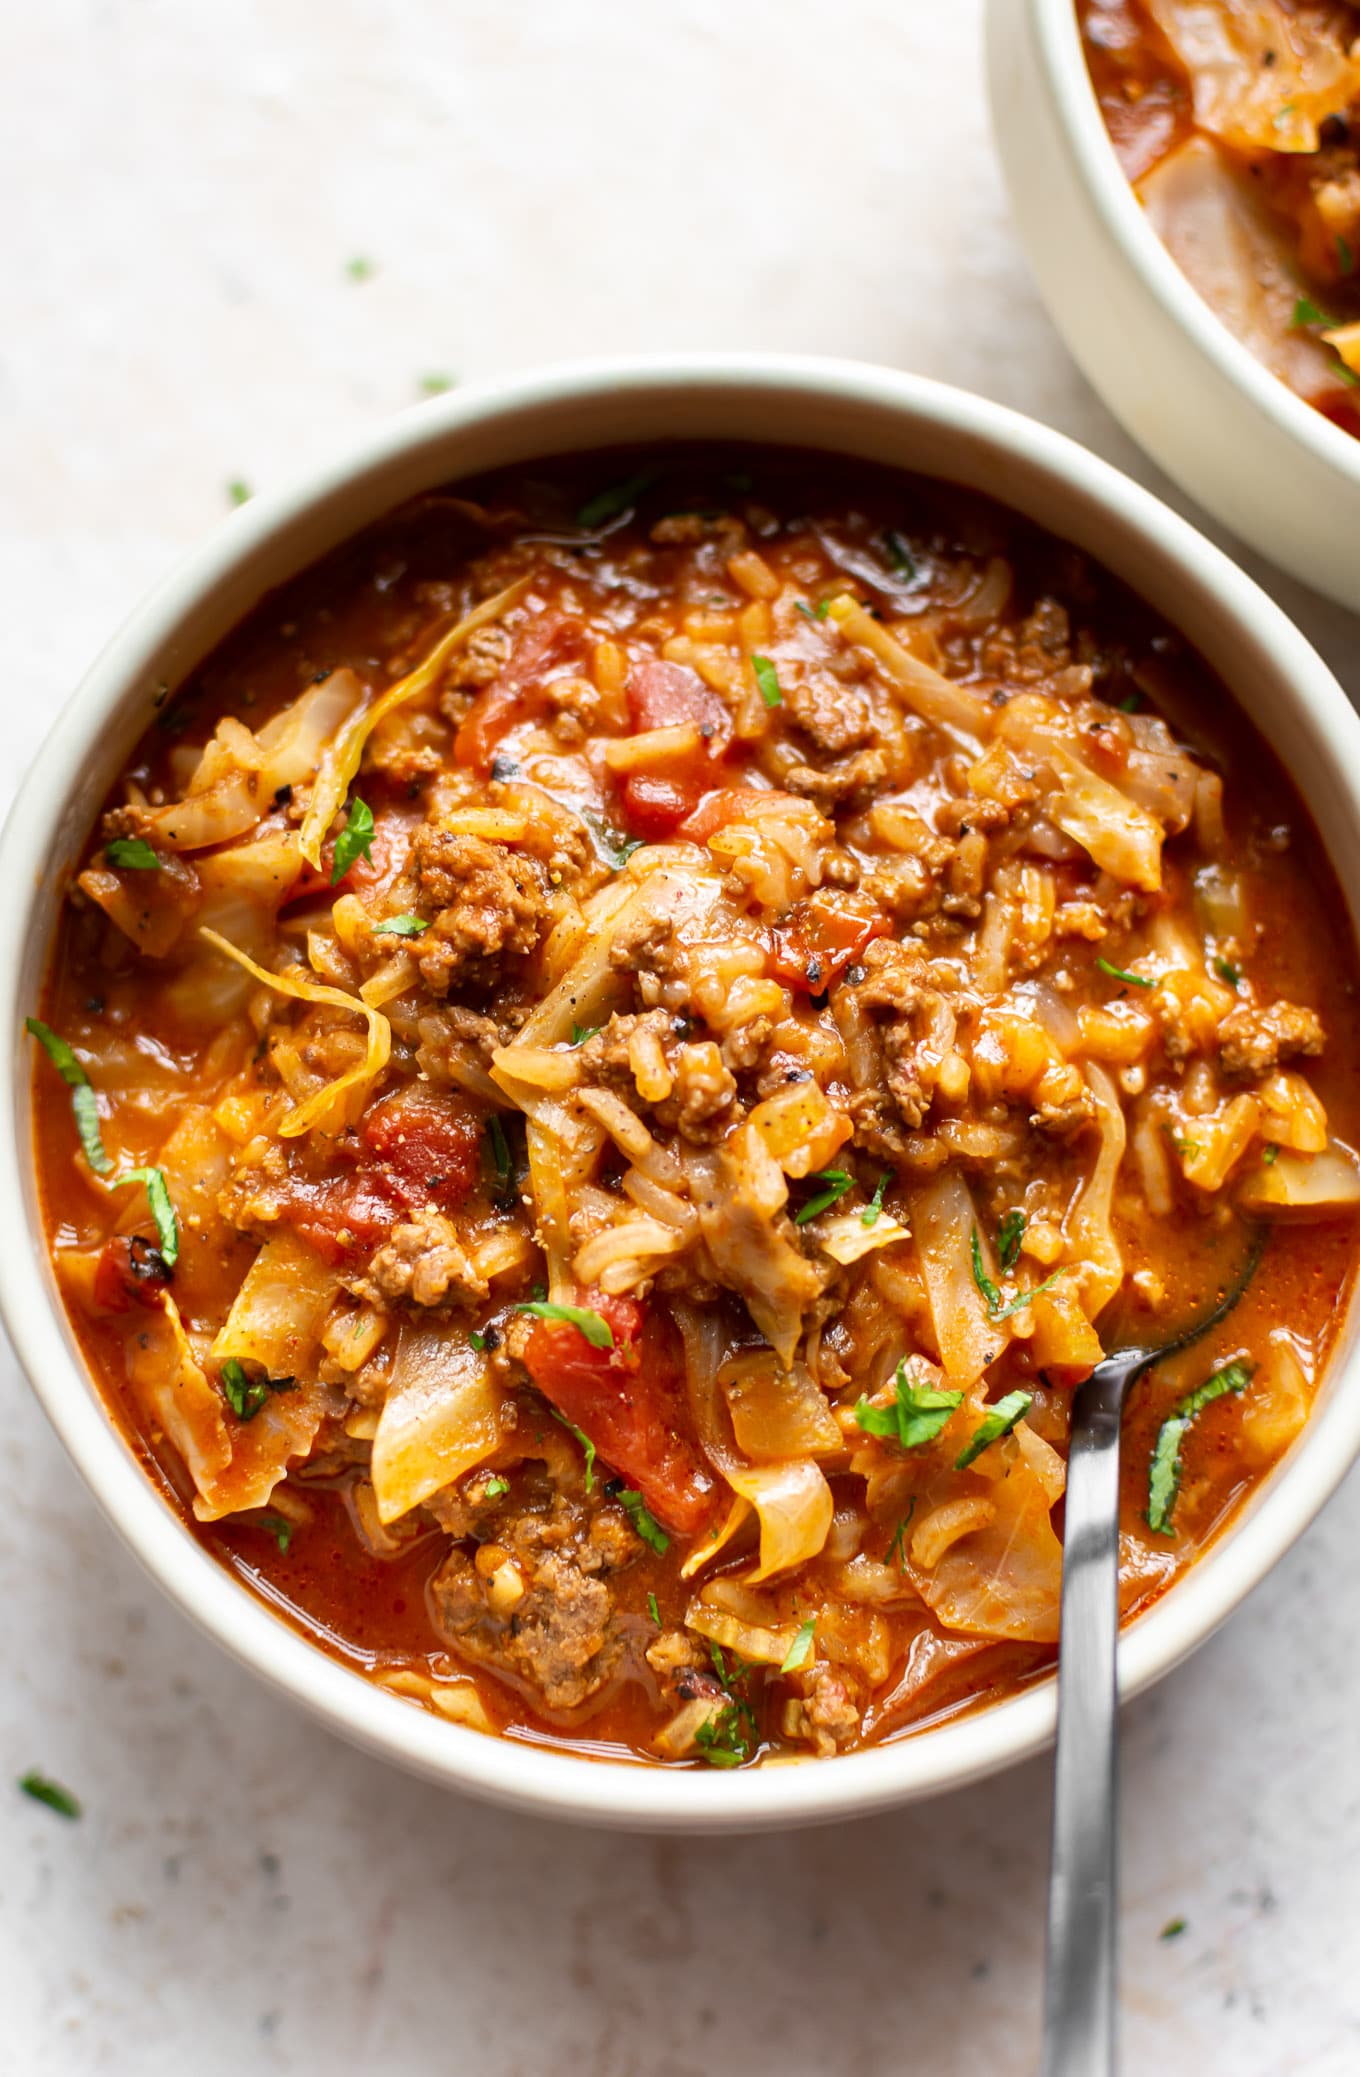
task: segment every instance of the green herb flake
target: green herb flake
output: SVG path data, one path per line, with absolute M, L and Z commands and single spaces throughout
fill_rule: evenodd
M 860 1214 L 861 1224 L 868 1229 L 876 1225 L 882 1213 L 885 1190 L 891 1177 L 889 1172 L 884 1172 L 880 1177 L 870 1202 Z
M 1264 1148 L 1261 1159 L 1263 1165 L 1268 1166 L 1274 1165 L 1278 1157 L 1280 1149 L 1277 1143 L 1267 1143 Z
M 854 1178 L 847 1172 L 836 1170 L 827 1170 L 815 1173 L 810 1180 L 823 1185 L 822 1189 L 795 1213 L 794 1223 L 799 1226 L 807 1223 L 839 1201 L 854 1185 Z
M 486 1337 L 484 1332 L 480 1330 L 470 1330 L 468 1339 L 471 1346 L 477 1353 L 483 1353 L 486 1348 Z
M 1289 119 L 1295 112 L 1295 104 L 1291 102 L 1281 105 L 1274 113 L 1272 117 L 1272 126 L 1278 131 L 1282 131 L 1288 127 Z
M 782 694 L 776 669 L 770 659 L 761 655 L 753 654 L 751 660 L 760 696 L 767 709 L 775 709 L 783 705 Z
M 962 1401 L 962 1391 L 937 1388 L 914 1380 L 909 1374 L 905 1357 L 899 1363 L 895 1377 L 895 1399 L 892 1407 L 882 1408 L 873 1405 L 862 1395 L 854 1409 L 856 1424 L 865 1432 L 879 1438 L 896 1441 L 903 1450 L 919 1449 L 934 1441 Z
M 919 573 L 917 562 L 907 541 L 899 532 L 890 529 L 886 531 L 884 538 L 893 566 L 907 582 L 914 582 Z
M 97 1099 L 86 1073 L 69 1044 L 40 1020 L 28 1017 L 25 1028 L 40 1044 L 72 1093 L 72 1108 L 82 1149 L 89 1167 L 97 1174 L 108 1175 L 113 1170 L 113 1162 L 102 1144 Z
M 236 478 L 226 484 L 226 495 L 230 504 L 235 508 L 239 508 L 251 500 L 253 493 L 251 487 L 244 479 Z
M 1300 295 L 1294 306 L 1291 323 L 1296 328 L 1324 327 L 1331 328 L 1337 322 L 1308 297 Z
M 374 819 L 370 808 L 356 795 L 349 803 L 346 826 L 335 841 L 330 885 L 335 886 L 361 858 L 370 859 L 375 830 Z
M 511 1154 L 503 1125 L 499 1117 L 493 1113 L 486 1121 L 486 1129 L 499 1190 L 505 1192 L 512 1178 L 513 1167 Z
M 658 471 L 644 470 L 599 492 L 581 506 L 576 515 L 578 526 L 587 529 L 595 529 L 631 510 L 642 496 L 656 482 Z
M 109 865 L 118 869 L 145 870 L 158 871 L 162 869 L 162 863 L 153 848 L 143 837 L 111 839 L 104 847 L 104 855 Z
M 789 1674 L 802 1668 L 812 1657 L 816 1625 L 816 1617 L 810 1617 L 802 1623 L 779 1668 L 780 1674 Z
M 574 1048 L 584 1044 L 599 1033 L 603 1027 L 596 1027 L 584 1026 L 573 1020 L 571 1030 L 571 1044 Z
M 487 1479 L 482 1488 L 482 1498 L 487 1499 L 493 1499 L 501 1497 L 510 1491 L 510 1482 L 502 1476 L 494 1475 Z
M 734 1703 L 695 1730 L 695 1743 L 705 1761 L 710 1765 L 723 1769 L 737 1767 L 750 1757 L 750 1747 L 742 1733 L 742 1716 Z
M 634 852 L 643 847 L 645 839 L 623 836 L 600 817 L 585 809 L 581 815 L 592 835 L 597 852 L 614 872 L 620 871 Z
M 991 1318 L 998 1323 L 1020 1312 L 1035 1299 L 1049 1290 L 1068 1272 L 1069 1265 L 1063 1265 L 1040 1283 L 1032 1288 L 1019 1294 L 1015 1298 L 991 1313 Z
M 1205 1408 L 1224 1396 L 1244 1393 L 1254 1373 L 1254 1367 L 1239 1360 L 1221 1367 L 1181 1400 L 1160 1426 L 1150 1461 L 1147 1520 L 1152 1532 L 1174 1538 L 1175 1531 L 1169 1526 L 1180 1487 L 1182 1468 L 1182 1444 L 1189 1428 Z
M 32 1769 L 18 1779 L 17 1786 L 25 1794 L 68 1820 L 78 1820 L 82 1814 L 80 1802 L 67 1788 Z
M 240 1361 L 232 1357 L 221 1364 L 219 1375 L 224 1395 L 235 1416 L 243 1422 L 251 1421 L 266 1403 L 271 1392 L 280 1392 L 295 1389 L 294 1377 L 249 1379 Z
M 654 1591 L 649 1591 L 647 1601 L 649 1613 L 654 1624 L 658 1629 L 662 1628 L 662 1624 L 657 1597 Z
M 418 385 L 421 393 L 427 397 L 433 397 L 448 393 L 456 386 L 457 380 L 455 376 L 441 372 L 430 372 L 420 377 Z
M 372 926 L 374 935 L 389 934 L 405 938 L 411 938 L 421 935 L 430 928 L 429 920 L 405 912 L 384 920 Z
M 802 599 L 796 602 L 796 609 L 809 621 L 815 623 L 825 621 L 829 614 L 831 602 L 829 598 L 825 598 L 814 604 Z
M 1352 248 L 1343 235 L 1337 233 L 1334 240 L 1338 269 L 1343 276 L 1348 276 L 1355 271 L 1355 256 Z
M 1135 691 L 1129 694 L 1122 700 L 1117 703 L 1117 710 L 1126 714 L 1131 714 L 1139 711 L 1141 704 L 1139 692 Z
M 900 1574 L 905 1573 L 905 1535 L 915 1511 L 916 1500 L 914 1495 L 911 1500 L 906 1514 L 899 1520 L 891 1543 L 886 1554 L 885 1563 L 891 1565 L 895 1556 Z
M 356 255 L 346 262 L 345 273 L 349 280 L 356 283 L 362 283 L 372 278 L 377 270 L 375 264 L 368 256 Z
M 1240 971 L 1226 959 L 1222 957 L 1215 957 L 1213 962 L 1214 970 L 1225 983 L 1234 990 L 1238 988 L 1241 978 Z
M 1138 975 L 1114 965 L 1103 957 L 1097 957 L 1096 966 L 1108 976 L 1124 984 L 1146 989 L 1156 987 L 1155 979 Z
M 988 1276 L 983 1263 L 980 1234 L 975 1224 L 971 1233 L 971 1262 L 974 1281 L 987 1306 L 989 1312 L 994 1318 L 1001 1303 L 1001 1294 L 997 1286 Z
M 669 1549 L 671 1539 L 657 1522 L 646 1505 L 642 1494 L 635 1489 L 625 1488 L 617 1492 L 614 1496 L 629 1518 L 635 1531 L 647 1545 L 659 1555 L 664 1555 Z
M 281 1554 L 287 1555 L 294 1535 L 296 1525 L 279 1514 L 272 1513 L 257 1517 L 254 1525 L 273 1537 Z
M 1007 1394 L 990 1409 L 955 1461 L 955 1470 L 965 1469 L 994 1442 L 1008 1435 L 1032 1404 L 1033 1395 L 1023 1390 L 1016 1390 Z
M 601 1350 L 612 1350 L 615 1346 L 614 1334 L 608 1323 L 598 1312 L 591 1309 L 539 1300 L 518 1303 L 516 1310 L 550 1322 L 561 1322 L 575 1327 L 592 1347 Z
M 132 1169 L 116 1179 L 117 1186 L 136 1183 L 144 1186 L 157 1230 L 159 1253 L 167 1269 L 173 1269 L 178 1258 L 179 1248 L 178 1224 L 164 1171 L 158 1167 Z
M 550 1408 L 554 1418 L 572 1434 L 582 1448 L 585 1460 L 584 1475 L 584 1490 L 588 1496 L 593 1489 L 594 1479 L 594 1470 L 597 1454 L 595 1445 L 583 1431 L 554 1408 Z
M 1177 1916 L 1168 1921 L 1160 1930 L 1158 1938 L 1163 1941 L 1169 1941 L 1178 1937 L 1188 1929 L 1188 1920 L 1182 1916 Z
M 1002 1271 L 1007 1273 L 1012 1269 L 1018 1257 L 1022 1243 L 1027 1221 L 1025 1211 L 1013 1207 L 1004 1214 L 999 1224 L 997 1236 L 997 1249 Z

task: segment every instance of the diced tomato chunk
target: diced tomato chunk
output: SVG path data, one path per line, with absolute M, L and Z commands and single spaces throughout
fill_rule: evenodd
M 131 1300 L 150 1309 L 159 1306 L 161 1294 L 169 1284 L 169 1274 L 159 1253 L 150 1241 L 139 1235 L 113 1237 L 105 1244 L 96 1266 L 93 1281 L 93 1294 L 96 1305 L 105 1310 L 117 1313 L 127 1312 Z
M 652 772 L 639 768 L 628 773 L 620 787 L 622 812 L 630 831 L 653 841 L 672 838 L 722 773 L 724 755 L 732 736 L 732 717 L 724 702 L 688 667 L 655 659 L 637 664 L 628 679 L 626 695 L 632 727 L 639 733 L 693 724 L 703 738 L 693 754 L 679 760 L 672 758 Z
M 458 1211 L 475 1183 L 480 1165 L 481 1128 L 469 1104 L 412 1083 L 374 1105 L 359 1124 L 360 1151 L 349 1142 L 337 1149 L 338 1172 L 314 1178 L 300 1173 L 290 1178 L 281 1215 L 330 1264 L 371 1252 L 386 1242 L 394 1225 L 429 1203 L 448 1215 Z
M 535 1384 L 555 1409 L 592 1440 L 602 1460 L 640 1494 L 659 1523 L 679 1534 L 693 1534 L 712 1518 L 717 1500 L 716 1486 L 688 1429 L 680 1359 L 673 1327 L 662 1317 L 629 1299 L 586 1293 L 580 1302 L 599 1313 L 614 1334 L 613 1349 L 595 1349 L 573 1324 L 536 1321 L 527 1339 L 524 1360 Z
M 718 694 L 711 690 L 694 671 L 683 665 L 653 659 L 636 665 L 629 676 L 625 694 L 634 731 L 645 732 L 692 723 L 702 731 L 713 755 L 719 754 L 732 736 L 732 720 L 728 708 Z
M 821 994 L 859 959 L 874 938 L 891 933 L 891 920 L 863 897 L 833 889 L 821 889 L 796 906 L 774 931 L 775 951 L 770 963 L 772 973 L 794 987 L 813 995 Z
M 454 746 L 456 762 L 484 776 L 489 771 L 497 745 L 510 728 L 542 711 L 547 702 L 545 681 L 547 672 L 564 661 L 581 636 L 581 623 L 559 612 L 541 613 L 523 629 L 501 673 L 477 695 L 457 731 Z
M 780 791 L 747 787 L 728 787 L 707 793 L 678 829 L 681 837 L 703 844 L 720 829 L 729 823 L 769 809 L 772 804 L 790 805 L 796 803 L 797 797 Z

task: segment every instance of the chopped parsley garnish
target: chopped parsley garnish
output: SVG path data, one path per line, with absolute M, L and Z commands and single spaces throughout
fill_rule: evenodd
M 430 928 L 429 922 L 411 913 L 401 913 L 373 925 L 373 934 L 390 934 L 406 938 L 419 936 Z
M 884 1172 L 880 1178 L 870 1201 L 860 1215 L 862 1225 L 868 1229 L 876 1225 L 882 1213 L 884 1196 L 887 1185 L 891 1178 L 889 1172 Z
M 994 1317 L 1001 1303 L 1001 1294 L 999 1289 L 986 1273 L 982 1258 L 980 1234 L 975 1224 L 971 1234 L 971 1262 L 974 1281 L 990 1312 Z
M 509 1186 L 513 1171 L 512 1157 L 502 1122 L 498 1116 L 493 1114 L 487 1118 L 486 1128 L 499 1189 L 503 1192 Z
M 243 1422 L 251 1421 L 266 1403 L 270 1393 L 295 1389 L 294 1377 L 249 1379 L 240 1362 L 232 1357 L 221 1365 L 219 1374 L 223 1392 L 234 1414 Z
M 865 1432 L 879 1438 L 896 1441 L 903 1450 L 922 1448 L 936 1439 L 964 1398 L 961 1391 L 937 1388 L 914 1380 L 908 1373 L 905 1357 L 899 1363 L 895 1377 L 895 1399 L 892 1406 L 885 1408 L 875 1406 L 863 1395 L 854 1408 L 856 1424 Z
M 374 819 L 370 808 L 356 795 L 349 804 L 346 826 L 335 841 L 333 861 L 330 883 L 333 887 L 350 871 L 360 858 L 370 859 L 375 830 Z
M 779 1668 L 780 1674 L 787 1674 L 801 1669 L 812 1656 L 816 1624 L 816 1617 L 809 1617 L 802 1623 Z
M 571 1030 L 571 1046 L 579 1047 L 601 1032 L 602 1027 L 583 1026 L 573 1019 Z
M 815 606 L 808 601 L 800 600 L 796 602 L 796 609 L 808 620 L 814 622 L 824 621 L 828 616 L 831 602 L 828 597 L 817 602 Z
M 918 576 L 918 565 L 909 545 L 903 536 L 895 530 L 890 529 L 885 532 L 884 539 L 894 568 L 910 583 Z
M 32 1770 L 19 1778 L 17 1785 L 23 1793 L 67 1819 L 74 1820 L 81 1816 L 81 1806 L 77 1798 L 65 1787 L 36 1771 Z
M 615 1348 L 614 1335 L 608 1322 L 597 1312 L 592 1309 L 560 1304 L 543 1300 L 533 1300 L 517 1304 L 516 1311 L 531 1314 L 545 1321 L 565 1323 L 576 1328 L 593 1348 L 604 1350 Z
M 1203 1151 L 1201 1143 L 1191 1138 L 1178 1135 L 1170 1125 L 1164 1125 L 1163 1129 L 1177 1154 L 1184 1160 L 1194 1159 Z
M 1223 957 L 1215 957 L 1213 964 L 1216 972 L 1232 989 L 1237 990 L 1241 977 L 1240 971 Z
M 640 498 L 657 480 L 657 471 L 644 470 L 599 492 L 581 506 L 577 513 L 577 524 L 583 528 L 594 529 L 632 509 Z
M 167 1269 L 173 1269 L 179 1254 L 179 1236 L 177 1220 L 164 1171 L 158 1167 L 146 1167 L 132 1170 L 117 1178 L 117 1185 L 139 1183 L 145 1187 L 151 1211 L 157 1228 L 159 1253 Z
M 425 396 L 432 397 L 447 393 L 456 386 L 457 378 L 449 374 L 441 372 L 432 372 L 421 376 L 418 387 Z
M 295 1524 L 278 1514 L 271 1513 L 256 1518 L 255 1526 L 273 1536 L 281 1554 L 287 1555 L 295 1532 Z
M 1343 275 L 1349 275 L 1355 271 L 1355 256 L 1352 248 L 1343 235 L 1337 233 L 1334 242 L 1339 272 Z
M 1235 1360 L 1217 1370 L 1178 1403 L 1171 1415 L 1161 1423 L 1151 1457 L 1147 1522 L 1153 1532 L 1171 1537 L 1176 1533 L 1169 1526 L 1180 1487 L 1182 1468 L 1181 1450 L 1186 1433 L 1201 1411 L 1220 1398 L 1245 1391 L 1254 1373 L 1254 1366 Z
M 614 871 L 620 871 L 635 851 L 642 847 L 645 839 L 623 836 L 597 815 L 584 810 L 582 817 L 591 833 L 598 853 Z
M 1142 988 L 1154 988 L 1155 982 L 1152 978 L 1140 976 L 1116 966 L 1103 957 L 1097 957 L 1096 966 L 1108 976 L 1122 983 Z
M 143 837 L 111 839 L 104 847 L 105 858 L 111 866 L 121 869 L 146 870 L 158 871 L 162 869 L 162 863 L 153 848 Z
M 1279 1146 L 1275 1143 L 1267 1143 L 1264 1148 L 1261 1159 L 1264 1166 L 1273 1165 L 1278 1158 L 1279 1152 Z
M 502 1476 L 494 1475 L 485 1481 L 482 1490 L 482 1496 L 486 1499 L 497 1499 L 510 1491 L 510 1482 Z
M 1187 1930 L 1188 1922 L 1183 1916 L 1178 1916 L 1168 1921 L 1161 1929 L 1158 1936 L 1160 1940 L 1167 1941 L 1176 1938 Z
M 478 1354 L 484 1352 L 486 1348 L 486 1338 L 485 1333 L 479 1330 L 470 1330 L 469 1335 L 469 1343 Z
M 550 1408 L 554 1418 L 572 1434 L 582 1448 L 585 1460 L 584 1477 L 584 1490 L 588 1496 L 593 1489 L 594 1479 L 594 1469 L 597 1453 L 594 1443 L 583 1431 L 554 1408 Z
M 846 1172 L 837 1170 L 827 1170 L 815 1173 L 809 1180 L 822 1184 L 823 1188 L 795 1213 L 794 1223 L 799 1225 L 805 1224 L 836 1203 L 854 1186 L 854 1178 Z
M 643 1541 L 659 1555 L 664 1555 L 670 1547 L 670 1538 L 657 1522 L 645 1504 L 642 1494 L 635 1489 L 622 1488 L 613 1495 L 628 1516 L 635 1531 Z
M 253 494 L 251 487 L 244 479 L 239 478 L 230 480 L 226 486 L 226 495 L 232 507 L 239 507 L 250 501 Z
M 731 1703 L 713 1718 L 699 1726 L 695 1734 L 695 1743 L 707 1763 L 718 1768 L 733 1768 L 750 1758 L 750 1747 L 742 1732 L 743 1719 L 737 1704 Z
M 914 1514 L 916 1502 L 914 1495 L 910 1502 L 907 1512 L 899 1521 L 885 1558 L 885 1563 L 891 1564 L 895 1556 L 900 1574 L 905 1572 L 905 1534 Z
M 782 706 L 782 694 L 775 665 L 766 657 L 753 654 L 751 661 L 761 699 L 768 710 Z
M 660 1629 L 662 1624 L 657 1597 L 654 1591 L 649 1591 L 647 1598 L 648 1609 L 652 1620 L 655 1626 Z
M 96 1174 L 107 1175 L 112 1171 L 113 1163 L 103 1145 L 100 1130 L 97 1098 L 86 1073 L 69 1044 L 39 1019 L 27 1018 L 26 1030 L 38 1040 L 54 1066 L 72 1092 L 72 1108 L 81 1145 L 88 1165 Z
M 1016 1390 L 1007 1394 L 990 1409 L 955 1461 L 955 1470 L 967 1468 L 991 1444 L 1010 1433 L 1032 1403 L 1033 1394 L 1022 1390 Z
M 972 1270 L 975 1283 L 987 1306 L 990 1320 L 998 1322 L 1011 1317 L 1053 1286 L 1067 1273 L 1067 1265 L 1062 1266 L 1039 1284 L 1002 1305 L 999 1287 L 987 1276 L 982 1259 L 980 1235 L 975 1225 L 971 1237 Z
M 1141 703 L 1140 694 L 1135 690 L 1129 694 L 1122 700 L 1117 703 L 1117 710 L 1126 714 L 1131 714 L 1139 710 Z
M 1027 1223 L 1026 1214 L 1016 1207 L 1006 1212 L 1000 1222 L 997 1235 L 998 1255 L 1003 1272 L 1010 1272 L 1018 1257 Z
M 345 273 L 350 280 L 357 283 L 366 281 L 372 278 L 376 270 L 375 264 L 368 256 L 356 255 L 348 260 L 345 267 Z
M 1300 296 L 1295 303 L 1291 322 L 1295 328 L 1319 327 L 1333 327 L 1337 322 L 1308 297 Z

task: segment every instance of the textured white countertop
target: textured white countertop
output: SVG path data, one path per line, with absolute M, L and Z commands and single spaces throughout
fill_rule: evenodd
M 411 405 L 426 374 L 468 377 L 572 353 L 683 347 L 783 348 L 858 355 L 949 378 L 1052 421 L 1164 491 L 1076 373 L 1037 302 L 1010 228 L 982 105 L 977 0 L 558 0 L 510 10 L 493 0 L 138 0 L 52 0 L 8 15 L 0 83 L 0 585 L 6 637 L 4 795 L 99 644 L 173 558 L 221 519 L 231 478 L 272 487 L 381 415 Z M 347 1750 L 228 1662 L 160 1598 L 110 1534 L 0 1350 L 0 2066 L 23 2077 L 457 2071 L 687 2077 L 709 2072 L 1025 2077 L 1036 2057 L 1048 1787 L 1043 1763 L 936 1804 L 818 1834 L 725 1843 L 660 1842 L 546 1827 L 447 1798 Z M 1342 2077 L 1360 2068 L 1360 1779 L 1356 1769 L 1359 1485 L 1355 1480 L 1219 1638 L 1125 1716 L 1125 2067 L 1171 2077 Z M 1351 687 L 1360 690 L 1356 621 L 1267 576 Z M 10 1787 L 32 1765 L 73 1786 L 86 1814 L 68 1825 Z

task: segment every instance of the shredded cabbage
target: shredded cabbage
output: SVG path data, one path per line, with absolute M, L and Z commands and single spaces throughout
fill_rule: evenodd
M 461 1327 L 407 1323 L 402 1328 L 389 1388 L 372 1445 L 372 1478 L 381 1524 L 395 1521 L 490 1455 L 501 1444 L 500 1395 L 492 1382 L 487 1364 Z
M 336 1007 L 365 1018 L 369 1038 L 365 1059 L 291 1110 L 277 1127 L 281 1137 L 296 1137 L 318 1126 L 331 1126 L 337 1131 L 350 1122 L 389 1061 L 391 1049 L 391 1025 L 377 1009 L 340 990 L 268 971 L 216 932 L 204 927 L 200 934 L 267 988 L 297 1000 Z
M 301 829 L 302 854 L 314 868 L 320 870 L 322 846 L 332 823 L 343 807 L 372 731 L 398 707 L 434 688 L 453 654 L 474 631 L 508 611 L 527 590 L 530 580 L 525 576 L 480 604 L 437 642 L 417 668 L 384 692 L 374 703 L 351 716 L 331 739 L 323 755 L 314 790 Z

